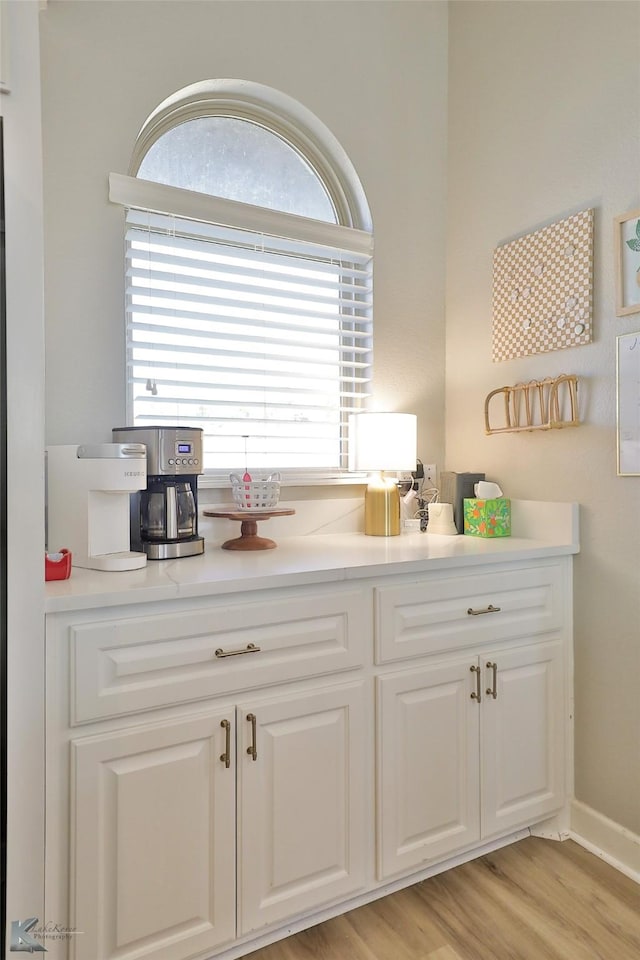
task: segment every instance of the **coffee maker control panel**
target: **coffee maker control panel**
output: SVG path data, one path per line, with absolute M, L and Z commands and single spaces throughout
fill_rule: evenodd
M 126 427 L 112 431 L 115 440 L 125 438 L 147 445 L 147 475 L 152 476 L 192 476 L 203 472 L 202 462 L 203 452 L 202 430 L 198 428 L 182 427 Z
M 195 444 L 191 442 L 186 442 L 176 441 L 174 454 L 168 458 L 168 463 L 169 467 L 178 466 L 198 467 L 201 459 L 197 456 L 197 452 L 194 448 Z

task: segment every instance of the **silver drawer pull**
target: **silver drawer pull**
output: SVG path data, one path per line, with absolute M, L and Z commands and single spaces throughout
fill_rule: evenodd
M 491 696 L 494 700 L 497 699 L 497 672 L 498 666 L 495 661 L 486 661 L 486 669 L 492 671 L 492 687 L 488 687 L 486 690 L 486 695 Z
M 256 715 L 250 712 L 246 717 L 247 722 L 251 723 L 251 745 L 247 749 L 247 754 L 250 755 L 253 761 L 257 761 L 256 723 L 257 725 Z
M 489 606 L 483 609 L 475 609 L 471 607 L 467 609 L 467 614 L 473 616 L 477 616 L 491 613 L 495 613 L 500 612 L 501 608 L 494 606 L 491 603 Z
M 476 690 L 470 694 L 470 698 L 476 701 L 479 705 L 482 701 L 481 688 L 481 672 L 480 667 L 476 665 L 472 665 L 470 668 L 470 673 L 475 673 L 476 679 Z
M 230 767 L 231 759 L 231 725 L 229 721 L 225 719 L 223 719 L 220 724 L 225 732 L 225 749 L 224 753 L 220 755 L 220 761 L 224 764 L 227 769 Z
M 260 652 L 261 648 L 252 643 L 249 643 L 246 648 L 235 650 L 225 651 L 221 648 L 215 649 L 215 658 L 222 658 Z

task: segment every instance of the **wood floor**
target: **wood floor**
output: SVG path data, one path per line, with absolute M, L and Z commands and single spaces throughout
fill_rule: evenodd
M 250 954 L 250 960 L 640 960 L 640 886 L 572 841 L 557 842 L 528 837 L 519 842 Z

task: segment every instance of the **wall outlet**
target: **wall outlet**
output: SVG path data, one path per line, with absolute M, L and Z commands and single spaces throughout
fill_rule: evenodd
M 437 486 L 437 475 L 436 464 L 423 464 L 424 474 L 424 481 L 423 485 L 424 489 Z

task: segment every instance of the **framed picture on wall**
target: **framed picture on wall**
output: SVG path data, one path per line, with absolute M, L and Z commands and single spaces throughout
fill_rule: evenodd
M 619 476 L 640 476 L 640 332 L 617 336 L 617 361 L 616 365 L 617 381 L 617 471 Z
M 640 311 L 640 209 L 614 217 L 614 237 L 616 284 L 616 315 L 623 316 Z

